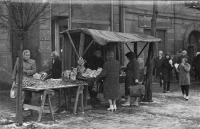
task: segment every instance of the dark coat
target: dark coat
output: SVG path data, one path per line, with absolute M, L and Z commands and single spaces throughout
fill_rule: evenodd
M 162 63 L 164 58 L 162 56 L 160 60 L 158 56 L 157 58 L 154 59 L 154 66 L 156 71 L 155 74 L 156 72 L 156 77 L 160 77 L 161 69 Z
M 129 95 L 130 93 L 129 87 L 134 85 L 135 81 L 135 79 L 139 79 L 139 62 L 135 59 L 131 60 L 127 65 L 126 73 L 125 84 L 125 95 Z
M 161 66 L 162 70 L 163 80 L 166 81 L 172 81 L 173 80 L 173 76 L 172 72 L 173 66 L 170 65 L 169 60 L 170 59 L 164 59 L 162 64 L 162 68 Z
M 110 58 L 104 63 L 102 72 L 97 76 L 97 79 L 101 78 L 105 78 L 103 80 L 103 87 L 104 85 L 103 89 L 104 97 L 107 99 L 116 99 L 120 97 L 120 89 L 119 80 L 120 68 L 120 64 L 118 60 L 117 62 L 117 60 L 113 58 Z
M 49 63 L 51 63 L 49 67 L 46 71 L 48 74 L 51 74 L 51 78 L 56 79 L 57 79 L 61 78 L 62 68 L 62 63 L 61 59 L 57 57 L 58 58 L 55 58 L 54 63 L 52 59 L 51 62 Z
M 184 65 L 180 64 L 177 70 L 179 73 L 179 85 L 190 85 L 190 74 L 189 71 L 190 73 L 190 68 L 191 68 L 190 64 L 186 63 Z
M 94 55 L 94 57 L 93 55 L 87 66 L 89 68 L 93 70 L 97 70 L 99 67 L 102 68 L 104 63 L 104 59 L 102 57 L 98 57 Z
M 200 76 L 200 54 L 198 55 L 194 58 L 194 60 L 193 65 L 194 69 L 198 76 Z

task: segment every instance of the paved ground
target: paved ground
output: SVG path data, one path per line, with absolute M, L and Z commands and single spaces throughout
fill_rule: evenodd
M 44 115 L 41 123 L 36 123 L 37 117 L 37 112 L 32 116 L 28 116 L 24 118 L 24 125 L 21 127 L 16 127 L 14 123 L 12 125 L 12 121 L 15 116 L 15 102 L 9 98 L 9 94 L 6 92 L 1 92 L 0 97 L 0 128 L 3 129 L 17 128 L 38 129 L 101 129 L 114 129 L 112 128 L 119 129 L 174 129 L 200 129 L 200 84 L 194 81 L 193 80 L 190 89 L 190 98 L 188 102 L 184 100 L 181 93 L 180 88 L 176 82 L 173 82 L 172 84 L 170 93 L 162 93 L 162 87 L 161 89 L 157 83 L 153 85 L 153 103 L 143 103 L 141 102 L 139 107 L 122 107 L 118 106 L 119 109 L 115 112 L 106 111 L 106 105 L 100 105 L 95 107 L 91 110 L 86 110 L 84 114 L 80 113 L 80 112 L 76 115 L 71 114 L 69 110 L 61 112 L 55 115 L 56 121 L 53 122 L 49 116 L 49 114 Z M 7 126 L 2 124 L 11 122 Z

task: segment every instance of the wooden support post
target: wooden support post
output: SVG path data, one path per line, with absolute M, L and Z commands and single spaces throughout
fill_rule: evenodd
M 87 99 L 88 89 L 88 85 L 84 87 L 84 92 L 85 104 L 84 104 L 86 108 L 87 104 Z
M 138 58 L 144 50 L 149 43 L 147 42 L 140 52 L 137 57 Z
M 64 94 L 65 106 L 67 109 L 68 105 L 67 100 L 66 89 L 64 89 Z
M 73 41 L 68 31 L 66 31 L 68 36 L 70 40 L 70 42 L 78 58 L 80 57 L 77 51 Z
M 83 114 L 84 112 L 84 101 L 83 103 L 84 99 L 84 96 L 82 92 L 81 97 L 81 110 Z
M 137 58 L 138 55 L 137 50 L 137 45 L 138 47 L 137 42 L 135 42 L 134 45 L 134 52 Z
M 127 49 L 128 48 L 132 53 L 132 51 L 126 42 Z
M 83 53 L 84 48 L 85 34 L 83 33 L 81 33 L 80 38 L 79 52 L 79 55 L 82 55 Z
M 83 56 L 87 51 L 94 42 L 94 40 L 92 40 L 85 50 L 82 55 Z

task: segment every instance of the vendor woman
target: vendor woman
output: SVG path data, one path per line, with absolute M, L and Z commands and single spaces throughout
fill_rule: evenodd
M 51 52 L 51 60 L 48 68 L 45 72 L 49 75 L 51 75 L 50 78 L 57 79 L 61 78 L 62 68 L 62 62 L 60 58 L 58 53 L 56 51 L 52 51 L 54 52 Z
M 30 58 L 30 51 L 28 50 L 24 50 L 23 53 L 23 76 L 30 77 L 34 76 L 32 75 L 36 73 L 36 64 L 35 60 L 31 59 Z M 17 83 L 18 77 L 19 79 L 19 75 L 18 72 L 19 74 L 18 68 L 19 70 L 19 58 L 17 58 L 13 71 L 12 75 L 12 79 L 13 83 Z M 32 95 L 31 92 L 26 92 L 24 102 L 26 104 L 32 103 L 31 102 Z

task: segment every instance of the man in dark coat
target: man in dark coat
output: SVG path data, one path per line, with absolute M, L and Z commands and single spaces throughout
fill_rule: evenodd
M 161 51 L 158 52 L 158 58 L 157 56 L 154 60 L 154 63 L 155 75 L 158 79 L 159 77 L 160 83 L 160 87 L 162 87 L 163 79 L 161 72 L 161 68 L 163 60 L 163 52 Z
M 200 51 L 194 59 L 193 66 L 195 71 L 195 75 L 196 75 L 199 81 L 200 84 Z
M 103 57 L 101 55 L 101 51 L 98 49 L 97 49 L 94 54 L 90 60 L 86 65 L 86 68 L 88 68 L 92 70 L 96 70 L 100 67 L 101 68 L 103 67 L 104 61 Z M 88 79 L 88 89 L 90 96 L 90 102 L 91 104 L 95 104 L 99 102 L 100 101 L 97 97 L 98 93 L 95 91 L 93 91 L 94 83 L 95 79 L 91 78 L 93 79 Z M 102 87 L 102 82 L 99 81 L 99 82 Z
M 173 79 L 172 68 L 173 70 L 173 63 L 171 59 L 170 54 L 168 51 L 165 55 L 165 59 L 163 60 L 162 67 L 162 72 L 164 83 L 164 87 L 163 88 L 164 90 L 163 91 L 164 93 L 169 92 L 170 88 L 170 83 Z
M 104 63 L 102 72 L 97 76 L 97 79 L 103 78 L 103 90 L 104 96 L 107 100 L 108 99 L 110 106 L 107 110 L 111 110 L 112 111 L 117 109 L 116 104 L 116 99 L 120 97 L 120 87 L 119 82 L 120 66 L 120 62 L 115 59 L 114 58 L 114 52 L 112 51 L 108 51 L 106 57 L 107 55 L 107 61 Z
M 101 51 L 100 50 L 96 50 L 94 54 L 88 64 L 88 68 L 92 69 L 93 70 L 97 70 L 99 67 L 102 68 L 104 63 L 104 60 L 101 55 Z
M 199 65 L 198 67 L 198 62 L 199 58 L 198 60 L 199 56 L 197 55 L 200 55 L 200 52 L 197 52 L 195 57 L 193 58 L 192 67 L 195 73 L 194 78 L 195 76 L 195 80 L 197 80 L 198 76 L 198 73 L 197 70 L 198 72 L 197 68 L 200 67 Z

